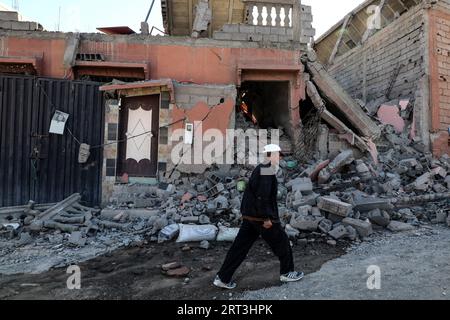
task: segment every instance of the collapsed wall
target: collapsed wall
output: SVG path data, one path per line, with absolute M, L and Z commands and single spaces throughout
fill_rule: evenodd
M 384 102 L 396 99 L 409 99 L 414 107 L 414 120 L 417 134 L 421 139 L 426 148 L 430 147 L 428 116 L 429 105 L 428 98 L 427 54 L 428 42 L 426 10 L 419 4 L 373 36 L 365 43 L 336 58 L 333 64 L 328 67 L 328 71 L 353 98 L 361 100 L 371 114 L 376 114 L 370 109 L 377 108 Z

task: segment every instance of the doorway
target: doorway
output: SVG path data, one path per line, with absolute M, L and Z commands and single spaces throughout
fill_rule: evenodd
M 131 97 L 123 99 L 120 113 L 119 130 L 119 145 L 118 166 L 117 170 L 119 176 L 128 175 L 128 177 L 141 178 L 154 178 L 157 176 L 159 131 L 159 117 L 160 95 L 151 95 L 147 96 Z

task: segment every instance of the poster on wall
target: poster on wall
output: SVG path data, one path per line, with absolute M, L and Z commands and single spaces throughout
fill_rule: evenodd
M 69 117 L 69 114 L 62 112 L 57 110 L 54 115 L 52 119 L 49 132 L 55 134 L 63 135 L 64 133 L 65 126 Z

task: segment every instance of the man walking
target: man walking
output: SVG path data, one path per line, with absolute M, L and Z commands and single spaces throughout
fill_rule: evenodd
M 249 251 L 257 239 L 261 236 L 269 245 L 274 253 L 280 259 L 280 282 L 291 282 L 300 281 L 304 276 L 303 272 L 294 272 L 294 264 L 292 251 L 289 239 L 282 227 L 279 218 L 277 201 L 278 183 L 276 176 L 279 167 L 281 148 L 277 145 L 268 145 L 264 149 L 267 161 L 256 168 L 252 174 L 247 188 L 244 194 L 241 207 L 241 211 L 243 218 L 243 222 L 239 232 L 223 264 L 214 281 L 215 286 L 226 289 L 234 289 L 237 285 L 231 281 L 235 272 L 245 259 Z

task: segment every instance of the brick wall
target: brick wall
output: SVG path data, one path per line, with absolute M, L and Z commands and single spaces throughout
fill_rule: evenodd
M 432 91 L 431 104 L 432 126 L 433 154 L 440 155 L 445 153 L 450 154 L 450 137 L 449 133 L 450 123 L 450 6 L 445 3 L 440 3 L 430 11 L 429 19 L 430 27 L 430 46 L 429 50 L 430 56 L 431 84 Z
M 329 67 L 329 71 L 352 97 L 368 102 L 383 96 L 386 92 L 397 68 L 403 65 L 395 82 L 389 99 L 408 97 L 414 97 L 418 80 L 424 76 L 424 52 L 425 48 L 424 33 L 424 11 L 418 6 L 394 22 L 376 34 L 364 45 L 356 48 L 337 58 L 333 65 Z

